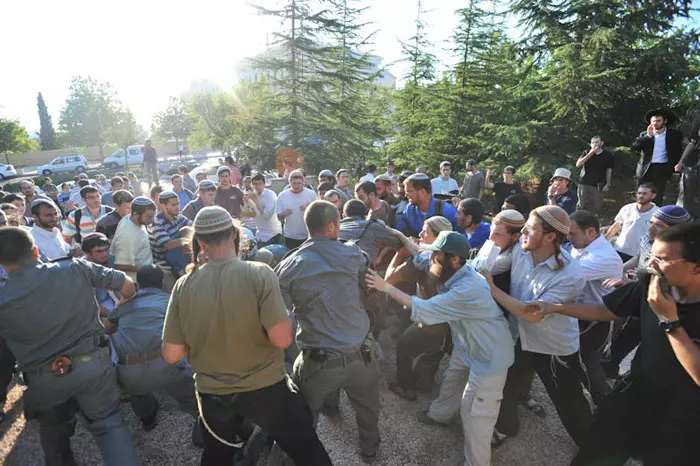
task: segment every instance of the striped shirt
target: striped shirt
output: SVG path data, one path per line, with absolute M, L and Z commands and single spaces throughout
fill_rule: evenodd
M 96 231 L 97 223 L 100 218 L 113 210 L 109 207 L 101 204 L 99 214 L 95 217 L 93 217 L 86 206 L 80 209 L 81 212 L 79 228 L 76 228 L 75 214 L 78 210 L 71 212 L 64 223 L 63 228 L 63 235 L 69 237 L 74 237 L 79 231 L 82 238 L 83 237 L 88 234 Z
M 162 212 L 158 212 L 155 216 L 154 221 L 149 230 L 150 243 L 153 255 L 153 259 L 156 263 L 166 261 L 166 250 L 164 245 L 170 241 L 179 238 L 179 233 L 182 227 L 192 225 L 191 220 L 179 213 L 172 223 Z

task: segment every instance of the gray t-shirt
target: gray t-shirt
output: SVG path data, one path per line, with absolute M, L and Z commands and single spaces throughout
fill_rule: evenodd
M 462 189 L 462 198 L 479 198 L 479 193 L 484 190 L 485 180 L 483 173 L 477 170 L 476 172 L 471 172 L 467 173 L 465 177 L 464 182 Z

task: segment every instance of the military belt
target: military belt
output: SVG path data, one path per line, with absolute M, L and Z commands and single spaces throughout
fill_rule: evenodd
M 118 361 L 118 365 L 128 365 L 145 364 L 146 362 L 161 358 L 162 358 L 162 353 L 161 349 L 157 349 L 146 353 L 133 355 L 126 355 L 124 358 L 120 357 Z
M 333 369 L 346 366 L 356 361 L 363 361 L 363 356 L 359 351 L 357 352 L 349 353 L 337 355 L 329 355 L 326 360 L 320 363 L 326 369 Z
M 25 382 L 29 383 L 28 378 L 46 373 L 53 373 L 56 368 L 55 363 L 57 359 L 63 358 L 67 358 L 70 365 L 83 364 L 95 359 L 109 359 L 110 355 L 110 347 L 107 346 L 95 348 L 93 351 L 79 355 L 65 356 L 56 358 L 51 362 L 31 371 L 24 371 L 23 374 Z M 66 374 L 71 370 L 67 369 Z

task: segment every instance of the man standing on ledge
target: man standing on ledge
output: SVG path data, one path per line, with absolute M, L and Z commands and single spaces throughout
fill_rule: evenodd
M 152 141 L 149 139 L 145 141 L 143 149 L 143 167 L 146 172 L 149 185 L 149 187 L 154 184 L 157 185 L 159 184 L 159 180 L 157 164 L 157 154 L 155 150 L 152 146 Z
M 297 465 L 322 466 L 331 465 L 330 459 L 314 430 L 311 413 L 303 397 L 291 389 L 285 373 L 283 350 L 293 342 L 292 325 L 281 295 L 277 277 L 267 265 L 238 259 L 240 235 L 229 213 L 220 206 L 204 207 L 197 215 L 194 223 L 193 262 L 186 275 L 176 282 L 168 307 L 163 332 L 163 359 L 173 364 L 187 356 L 193 368 L 201 418 L 205 428 L 205 444 L 200 464 L 211 466 L 231 466 L 235 455 L 243 445 L 235 441 L 244 418 L 262 427 L 292 459 Z M 200 251 L 209 259 L 204 265 L 197 262 Z
M 614 165 L 614 159 L 612 154 L 603 148 L 604 142 L 600 136 L 595 136 L 591 139 L 590 146 L 590 150 L 581 155 L 576 162 L 576 167 L 581 170 L 578 191 L 578 209 L 595 213 L 599 213 L 603 203 L 603 193 L 607 192 L 611 187 L 612 183 L 612 173 Z
M 639 183 L 650 182 L 657 187 L 656 205 L 662 206 L 667 181 L 669 180 L 674 172 L 674 168 L 679 161 L 683 150 L 682 143 L 682 134 L 679 130 L 668 128 L 668 125 L 673 124 L 677 119 L 676 115 L 668 109 L 659 108 L 648 111 L 644 119 L 650 123 L 646 131 L 641 133 L 638 139 L 632 143 L 631 149 L 640 153 L 636 171 Z

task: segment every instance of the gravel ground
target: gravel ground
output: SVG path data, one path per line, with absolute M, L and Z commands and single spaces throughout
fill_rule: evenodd
M 383 354 L 381 359 L 382 377 L 380 428 L 382 440 L 377 466 L 455 466 L 463 464 L 461 430 L 422 425 L 416 419 L 417 414 L 429 404 L 430 396 L 422 396 L 414 404 L 403 400 L 388 391 L 387 382 L 395 375 L 395 343 L 386 330 L 380 338 Z M 492 464 L 497 465 L 567 465 L 577 449 L 563 427 L 540 381 L 536 377 L 531 395 L 543 404 L 548 415 L 543 420 L 521 407 L 521 431 L 518 437 L 508 440 L 493 453 Z M 147 434 L 141 429 L 139 420 L 135 418 L 128 404 L 123 404 L 122 409 L 134 438 L 137 450 L 144 465 L 153 466 L 199 465 L 200 451 L 191 445 L 190 433 L 193 420 L 188 414 L 178 411 L 176 403 L 164 394 L 161 400 L 162 407 L 157 428 Z M 0 463 L 9 466 L 43 465 L 43 456 L 39 443 L 38 426 L 35 421 L 26 422 L 22 413 L 22 388 L 16 385 L 8 396 L 6 420 L 0 425 Z M 344 394 L 341 400 L 341 418 L 330 420 L 322 415 L 319 421 L 318 432 L 336 466 L 361 465 L 354 414 Z M 71 442 L 79 465 L 100 465 L 99 453 L 93 439 L 80 425 Z M 638 463 L 628 462 L 630 466 Z

